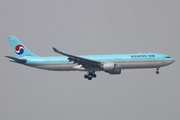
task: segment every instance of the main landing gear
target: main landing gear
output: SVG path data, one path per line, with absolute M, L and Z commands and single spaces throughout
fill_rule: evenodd
M 157 68 L 156 74 L 159 74 L 159 68 Z
M 84 78 L 90 80 L 92 80 L 92 78 L 96 78 L 97 74 L 96 76 L 95 71 L 89 71 L 88 73 L 84 75 Z

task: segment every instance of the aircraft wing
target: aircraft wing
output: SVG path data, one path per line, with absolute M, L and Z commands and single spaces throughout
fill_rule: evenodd
M 98 61 L 96 61 L 89 59 L 76 56 L 65 53 L 64 53 L 53 47 L 54 52 L 61 54 L 70 58 L 67 59 L 70 61 L 74 61 L 72 62 L 77 63 L 83 65 L 87 65 L 90 66 L 88 65 L 92 66 L 96 66 L 100 67 L 102 63 Z

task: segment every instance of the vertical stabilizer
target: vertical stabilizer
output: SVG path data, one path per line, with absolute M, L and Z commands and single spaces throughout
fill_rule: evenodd
M 7 37 L 13 52 L 16 58 L 21 58 L 25 56 L 32 56 L 37 57 L 37 55 L 36 55 L 29 50 L 26 46 L 22 44 L 22 42 L 18 40 L 15 36 L 9 36 Z

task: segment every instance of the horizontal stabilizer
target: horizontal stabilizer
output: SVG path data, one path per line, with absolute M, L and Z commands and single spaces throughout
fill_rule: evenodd
M 10 56 L 4 56 L 6 57 L 14 61 L 14 62 L 21 63 L 23 64 L 27 62 L 27 60 L 25 59 L 21 59 Z

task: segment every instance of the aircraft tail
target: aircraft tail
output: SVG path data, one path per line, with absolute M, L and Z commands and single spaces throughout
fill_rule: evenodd
M 9 36 L 7 37 L 13 52 L 16 58 L 21 58 L 25 56 L 32 56 L 37 57 L 37 55 L 31 52 L 26 46 L 22 44 L 22 42 L 18 40 L 15 36 Z

